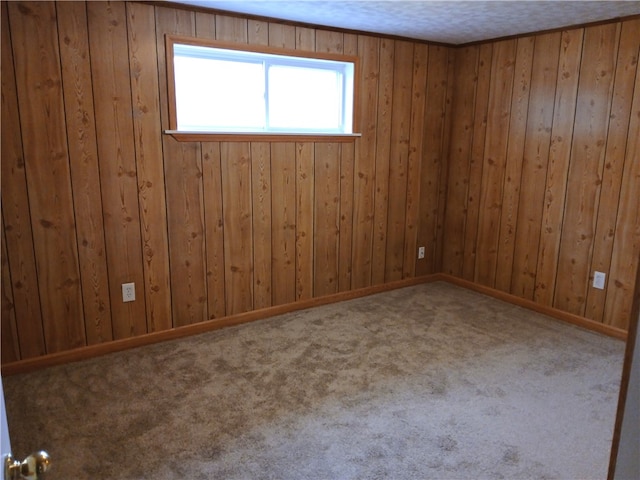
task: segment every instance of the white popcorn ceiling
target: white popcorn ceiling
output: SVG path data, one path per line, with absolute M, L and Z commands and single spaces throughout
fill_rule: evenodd
M 255 1 L 233 0 L 222 1 L 212 0 L 177 0 L 181 3 L 227 11 L 330 27 L 391 35 L 456 45 L 472 42 L 571 26 L 640 14 L 640 1 L 539 1 L 535 0 L 469 1 L 458 0 L 442 1 L 396 0 L 265 0 Z

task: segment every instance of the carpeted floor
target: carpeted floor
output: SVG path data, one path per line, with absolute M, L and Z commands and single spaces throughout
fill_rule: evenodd
M 21 458 L 34 449 L 48 449 L 55 463 L 47 479 L 589 479 L 605 479 L 625 343 L 552 320 L 543 316 L 443 282 L 415 286 L 187 338 L 3 379 L 14 455 Z

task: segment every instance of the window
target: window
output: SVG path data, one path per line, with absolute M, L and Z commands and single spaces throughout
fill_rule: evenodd
M 198 39 L 167 36 L 167 57 L 169 84 L 172 134 L 195 135 L 199 134 L 232 136 L 243 135 L 269 135 L 342 136 L 349 137 L 354 135 L 354 91 L 357 58 L 349 56 L 312 53 L 278 50 L 266 47 L 209 42 Z

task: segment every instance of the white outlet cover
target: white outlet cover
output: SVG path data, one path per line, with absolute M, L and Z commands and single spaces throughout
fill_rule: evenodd
M 593 285 L 594 288 L 600 289 L 604 289 L 605 285 L 605 280 L 606 276 L 605 273 L 596 271 L 594 274 Z

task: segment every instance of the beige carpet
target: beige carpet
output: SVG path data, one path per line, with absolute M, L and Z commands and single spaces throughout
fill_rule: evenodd
M 441 282 L 407 288 L 174 341 L 3 379 L 14 453 L 22 457 L 32 450 L 46 448 L 56 464 L 47 479 L 591 479 L 605 479 L 617 399 L 624 346 L 623 342 L 577 328 L 461 288 Z

